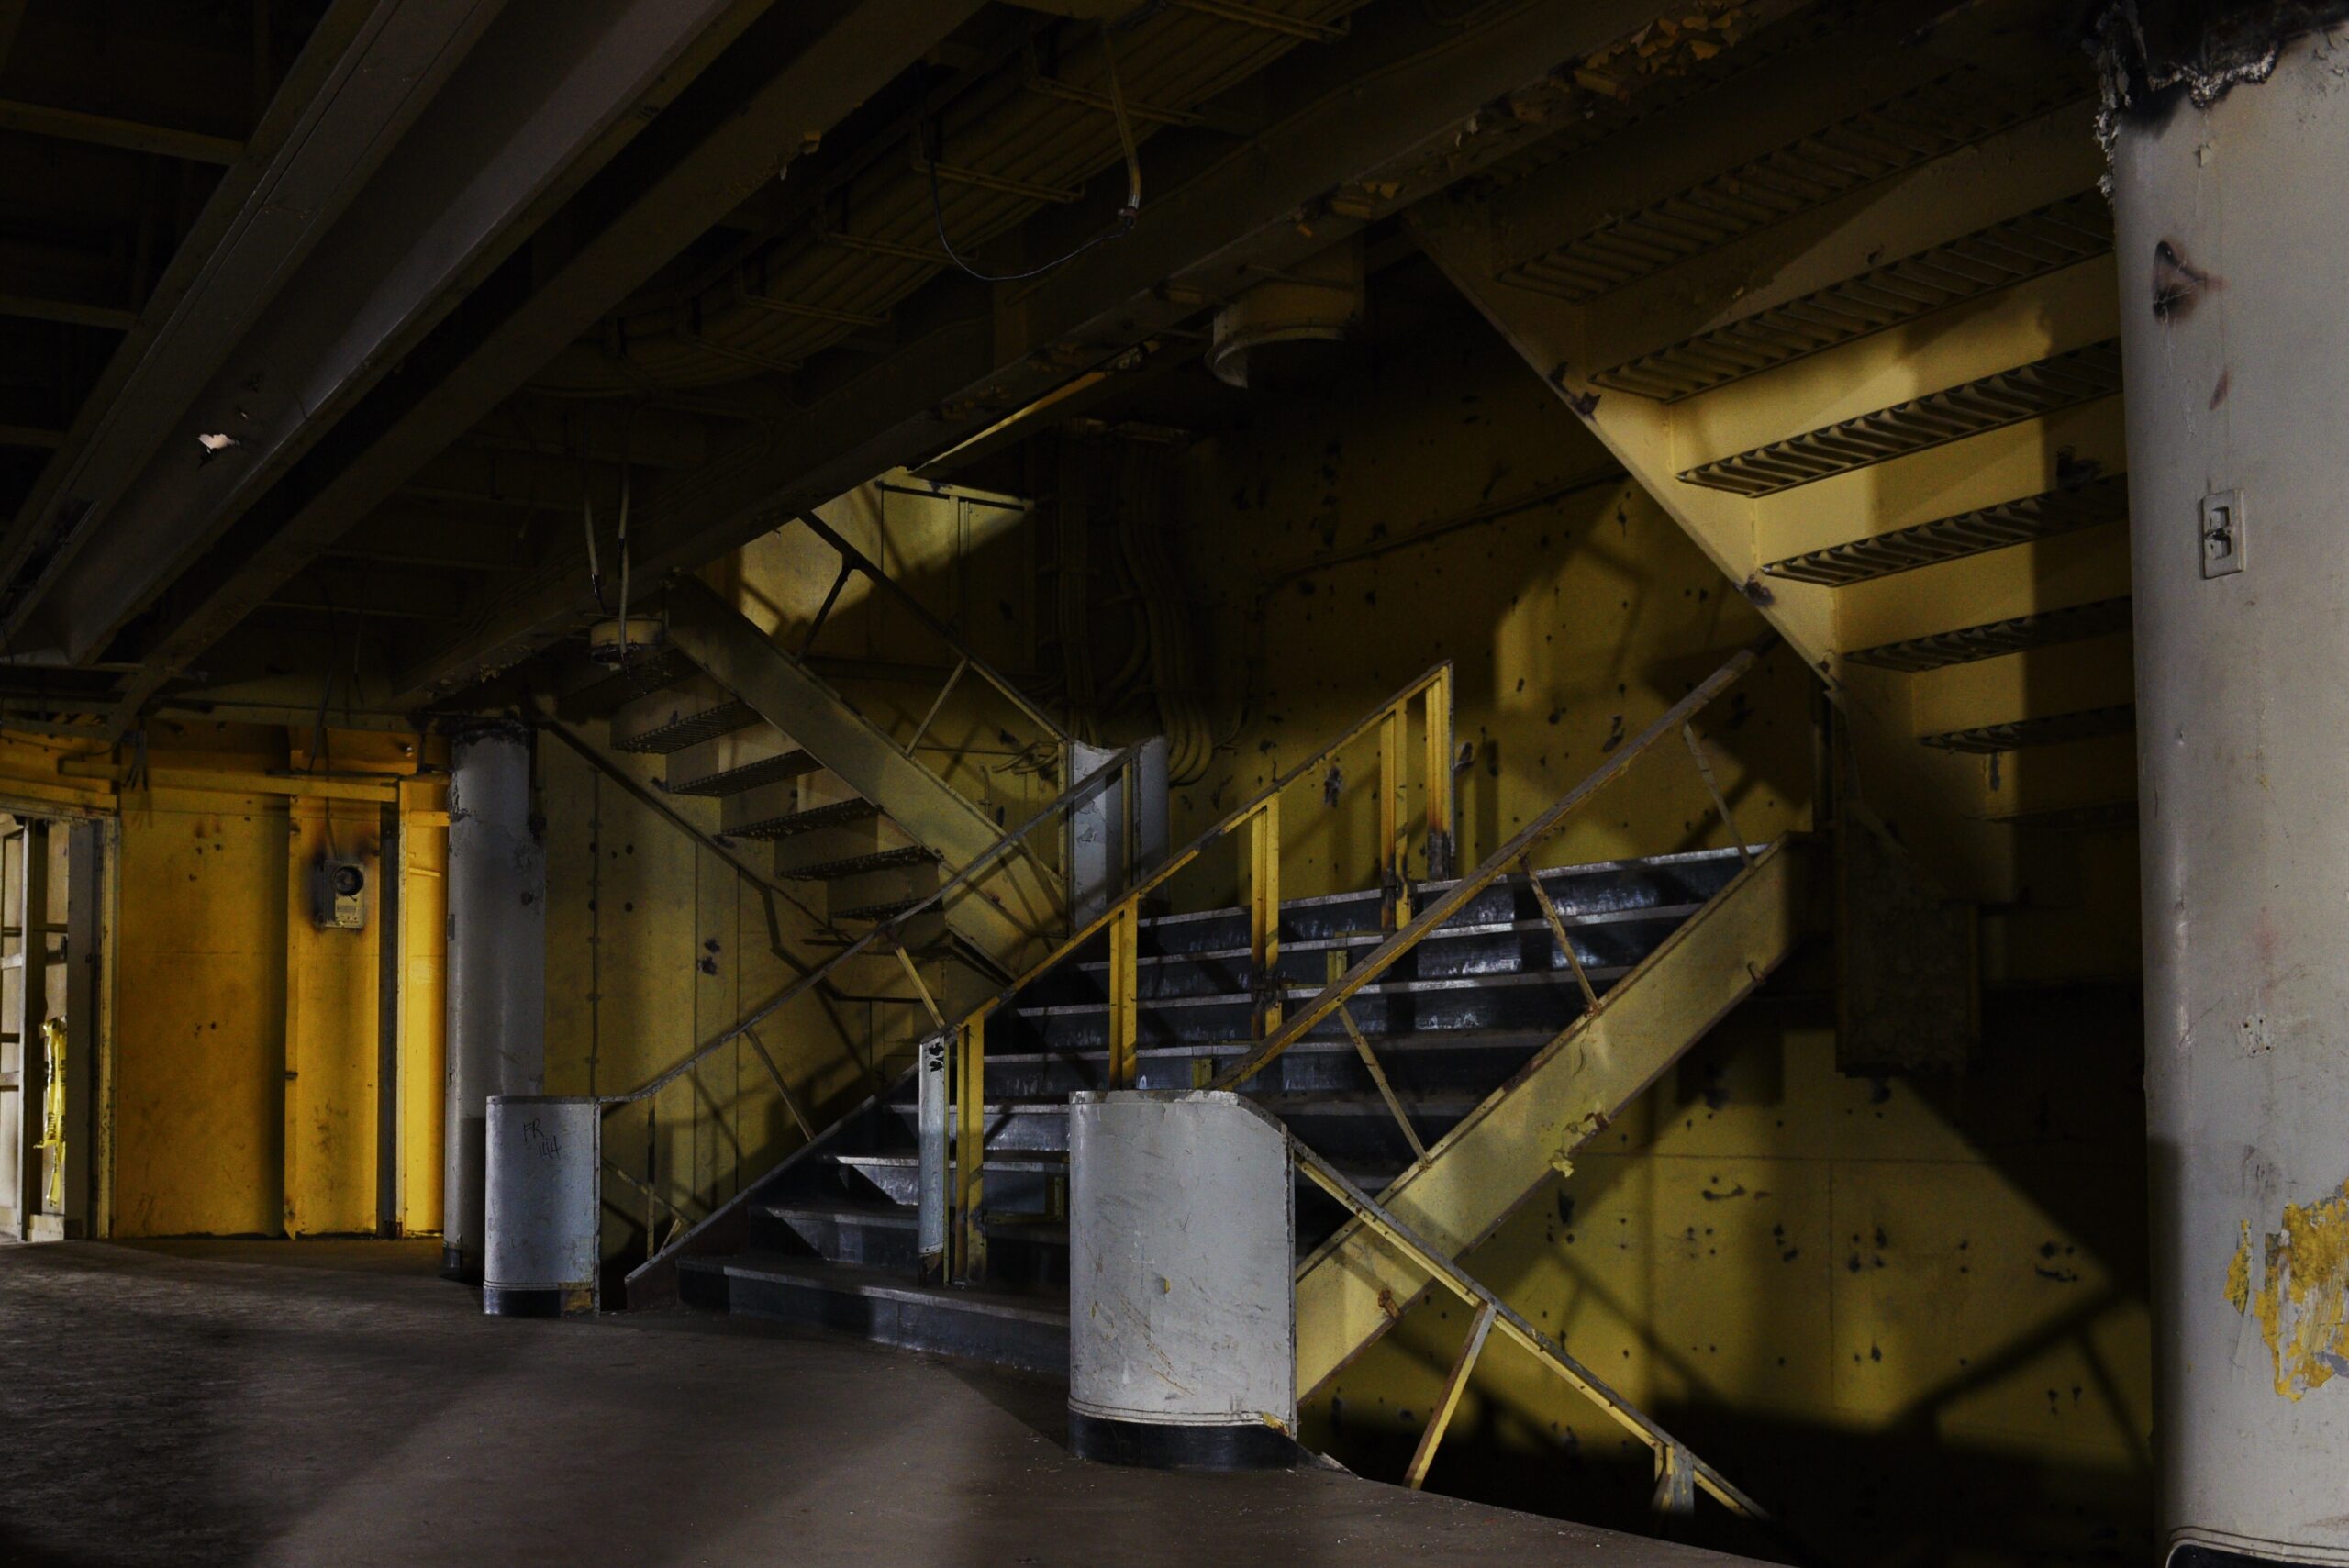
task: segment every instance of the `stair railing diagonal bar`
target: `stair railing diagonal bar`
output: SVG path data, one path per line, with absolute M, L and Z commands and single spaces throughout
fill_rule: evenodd
M 1448 661 L 1433 665 L 1182 847 L 1008 985 L 966 1013 L 949 1031 L 955 1042 L 957 1100 L 984 1091 L 985 1020 L 1105 932 L 1111 938 L 1108 1038 L 1111 1088 L 1130 1086 L 1138 1071 L 1139 968 L 1134 950 L 1143 902 L 1210 848 L 1243 828 L 1248 829 L 1252 973 L 1260 1033 L 1279 1026 L 1277 981 L 1270 970 L 1278 958 L 1280 797 L 1295 784 L 1322 778 L 1341 750 L 1369 736 L 1379 739 L 1378 799 L 1383 838 L 1373 873 L 1401 883 L 1402 840 L 1399 828 L 1386 831 L 1407 786 L 1403 721 L 1414 702 L 1423 706 L 1428 879 L 1448 869 L 1457 828 L 1452 762 L 1453 667 Z M 984 1273 L 985 1251 L 983 1215 L 985 1150 L 976 1104 L 958 1114 L 953 1178 L 924 1182 L 926 1200 L 952 1202 L 951 1266 L 954 1278 L 968 1281 Z M 948 1217 L 931 1211 L 921 1217 L 924 1236 L 948 1234 Z
M 843 579 L 850 570 L 863 575 L 955 651 L 960 659 L 949 685 L 967 669 L 989 684 L 1026 717 L 1039 726 L 1057 744 L 1064 747 L 1076 739 L 977 653 L 959 632 L 930 612 L 920 601 L 815 513 L 808 510 L 789 520 L 805 526 L 841 558 Z
M 1030 834 L 1067 808 L 1079 795 L 1129 768 L 1141 755 L 1141 745 L 1125 747 L 1020 824 L 1008 830 L 933 891 L 867 930 L 813 971 L 788 984 L 666 1070 L 632 1091 L 600 1097 L 607 1108 L 648 1099 L 686 1073 L 702 1060 L 741 1036 L 818 984 L 844 963 L 885 943 L 896 947 L 899 931 L 909 922 L 973 884 L 979 874 L 1009 853 Z
M 1475 871 L 1456 881 L 1371 952 L 1291 1014 L 1245 1057 L 1215 1078 L 1212 1088 L 1231 1090 L 1255 1075 L 1451 918 L 1561 826 L 1565 818 L 1742 676 L 1778 637 L 1773 630 L 1741 651 L 1531 821 Z
M 1767 1523 L 1771 1518 L 1759 1505 L 1586 1366 L 1381 1206 L 1284 1128 L 1283 1132 L 1301 1173 L 1351 1212 L 1365 1227 L 1474 1309 L 1480 1321 L 1489 1316 L 1489 1329 L 1513 1341 L 1594 1403 L 1657 1456 L 1660 1502 L 1675 1476 L 1684 1474 L 1734 1514 Z
M 740 1039 L 750 1041 L 809 1144 L 818 1139 L 756 1029 L 796 999 L 827 984 L 833 973 L 852 960 L 874 951 L 894 951 L 905 960 L 900 932 L 909 923 L 969 887 L 995 863 L 1025 846 L 1025 839 L 1071 809 L 1090 792 L 1116 777 L 1130 780 L 1144 748 L 1137 743 L 1114 753 L 964 864 L 930 893 L 877 924 L 815 968 L 799 975 L 688 1052 L 685 1057 L 631 1091 L 598 1097 L 605 1114 L 651 1099 L 695 1070 L 705 1059 Z M 686 1238 L 682 1234 L 664 1245 L 648 1245 L 647 1267 Z M 615 1172 L 651 1198 L 678 1212 L 634 1177 Z M 921 1002 L 936 1020 L 938 1007 L 914 973 Z

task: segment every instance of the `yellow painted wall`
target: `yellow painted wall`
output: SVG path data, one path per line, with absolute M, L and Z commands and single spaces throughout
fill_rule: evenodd
M 832 950 L 810 943 L 813 921 L 780 899 L 770 929 L 766 895 L 566 749 L 548 742 L 540 751 L 548 866 L 547 1092 L 554 1094 L 623 1094 L 646 1083 L 792 982 L 798 972 L 774 951 L 774 936 L 802 962 L 820 962 Z M 605 1121 L 605 1157 L 693 1218 L 723 1202 L 804 1140 L 752 1046 L 736 1040 L 651 1100 L 613 1111 Z M 882 1039 L 910 1033 L 886 1018 L 903 1008 L 838 1007 L 813 993 L 787 1006 L 758 1031 L 796 1102 L 818 1129 L 872 1089 L 860 1066 L 873 1014 Z M 618 1183 L 607 1183 L 606 1253 L 618 1261 L 642 1256 L 646 1200 Z M 678 795 L 669 803 L 707 832 L 717 828 L 717 802 Z M 643 782 L 660 776 L 663 759 L 608 753 Z M 863 993 L 885 977 L 855 965 L 846 988 Z M 739 851 L 756 857 L 766 846 L 744 840 Z
M 445 799 L 437 780 L 416 780 L 399 795 L 408 822 L 401 926 L 395 936 L 384 924 L 381 799 L 326 799 L 306 794 L 306 741 L 264 727 L 165 721 L 150 728 L 146 766 L 174 787 L 142 788 L 137 777 L 95 784 L 119 815 L 117 917 L 101 1158 L 113 1235 L 374 1233 L 377 1223 L 381 943 L 397 940 L 405 954 L 399 1061 L 398 1220 L 410 1234 L 440 1227 L 441 950 L 444 940 Z M 311 865 L 329 849 L 362 860 L 370 879 L 369 922 L 359 932 L 317 929 L 312 917 Z M 387 800 L 395 776 L 440 760 L 415 739 L 331 732 L 322 772 L 381 771 Z M 186 789 L 207 775 L 266 787 Z
M 284 1094 L 288 820 L 284 798 L 156 790 L 128 802 L 123 813 L 113 1074 L 113 1233 L 117 1236 L 276 1233 L 283 1223 Z
M 288 801 L 284 1089 L 284 1230 L 290 1235 L 373 1232 L 376 1227 L 382 919 L 380 890 L 372 896 L 370 917 L 362 929 L 319 929 L 312 916 L 314 867 L 328 855 L 361 860 L 371 889 L 382 889 L 381 806 L 372 802 L 298 798 Z
M 1838 1074 L 1823 955 L 1791 995 L 1748 1004 L 1472 1257 L 1471 1270 L 1814 1540 L 1831 1562 L 1981 1564 L 2150 1554 L 2149 1369 L 2132 836 L 2074 827 L 2033 830 L 2042 906 L 1985 926 L 1993 973 L 2041 984 L 1992 994 L 1976 1069 L 1953 1079 L 1876 1080 Z M 1464 320 L 1363 376 L 1253 403 L 1248 428 L 1192 448 L 1185 465 L 1180 550 L 1219 671 L 1215 764 L 1176 800 L 1179 842 L 1440 657 L 1458 669 L 1464 859 L 1472 864 L 1761 628 L 1760 618 L 1641 491 L 1609 476 L 1526 510 L 1377 547 L 1605 468 L 1581 425 L 1480 325 Z M 1527 1358 L 1490 1348 L 1430 1485 L 1497 1502 L 1643 1528 L 1647 1457 Z M 1466 1326 L 1448 1302 L 1419 1311 L 1308 1409 L 1308 1435 L 1370 1474 L 1398 1476 Z M 1757 840 L 1808 824 L 1811 774 L 1810 680 L 1777 653 L 1700 724 L 1744 834 Z M 1575 819 L 1543 858 L 1553 864 L 1725 843 L 1684 749 L 1662 747 Z M 1336 808 L 1309 788 L 1284 799 L 1289 894 L 1368 885 L 1373 750 L 1345 758 Z M 1190 879 L 1185 903 L 1234 895 L 1238 845 Z
M 395 1189 L 400 1227 L 406 1234 L 437 1234 L 443 1226 L 447 867 L 446 780 L 417 780 L 403 785 L 399 915 L 403 995 L 399 1016 L 399 1166 Z
M 1190 586 L 1209 598 L 1203 636 L 1219 666 L 1219 747 L 1205 778 L 1175 795 L 1178 843 L 1309 755 L 1429 665 L 1450 659 L 1458 688 L 1455 735 L 1471 758 L 1458 776 L 1463 865 L 1474 865 L 1765 627 L 1645 495 L 1617 474 L 1580 424 L 1477 328 L 1473 335 L 1442 334 L 1440 348 L 1294 397 L 1258 415 L 1245 433 L 1203 442 L 1187 455 L 1179 544 Z M 1811 746 L 1806 676 L 1783 653 L 1773 655 L 1698 721 L 1742 834 L 1756 841 L 1808 822 Z M 1552 863 L 1727 844 L 1692 762 L 1675 740 L 1572 820 L 1543 858 Z M 1375 749 L 1365 742 L 1342 760 L 1337 808 L 1311 790 L 1284 799 L 1286 891 L 1301 895 L 1371 884 Z M 1397 540 L 1521 498 L 1539 503 L 1398 546 Z M 1236 854 L 1215 865 L 1229 897 Z M 1218 895 L 1203 878 L 1194 896 Z
M 811 644 L 807 640 L 837 574 L 841 557 L 804 527 L 791 526 L 760 537 L 704 573 L 746 617 L 791 651 L 812 651 L 820 673 L 875 726 L 903 744 L 920 735 L 915 754 L 960 791 L 1011 822 L 1025 820 L 1059 794 L 1058 757 L 1041 727 L 976 675 L 965 673 L 931 715 L 960 653 L 896 599 L 859 573 L 846 581 Z M 1032 673 L 1036 609 L 1035 528 L 1024 507 L 990 502 L 985 493 L 927 495 L 903 475 L 863 486 L 819 509 L 823 518 L 940 621 L 956 628 L 979 657 L 1033 695 L 1040 690 Z M 1034 841 L 1041 859 L 1057 865 L 1059 846 L 1048 833 Z M 871 673 L 884 664 L 899 667 L 895 676 Z

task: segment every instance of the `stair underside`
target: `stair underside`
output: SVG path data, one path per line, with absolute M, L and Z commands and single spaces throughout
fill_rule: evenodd
M 2125 734 L 2134 728 L 2134 705 L 2120 705 L 2092 709 L 2046 715 L 1920 736 L 1920 744 L 1938 749 L 1966 753 L 1989 754 Z
M 796 750 L 767 759 L 681 783 L 671 781 L 666 787 L 671 794 L 707 796 L 729 796 L 767 784 L 785 782 L 821 769 L 820 762 L 805 751 Z
M 1760 569 L 1765 575 L 1828 586 L 1842 586 L 2120 520 L 2129 515 L 2126 477 L 2115 475 L 1931 520 L 1912 527 L 1828 547 L 1765 564 Z
M 664 755 L 740 730 L 758 721 L 758 716 L 744 703 L 735 699 L 681 715 L 672 722 L 613 742 L 616 749 L 627 752 Z
M 1768 495 L 2006 427 L 2116 394 L 2121 388 L 2121 355 L 2118 339 L 2071 350 L 1685 470 L 1676 476 L 1685 483 L 1753 497 Z
M 2051 91 L 2021 90 L 1979 68 L 1961 66 L 1942 76 L 1609 223 L 1508 270 L 1508 278 L 1520 285 L 1579 304 L 1859 189 L 1898 175 L 2028 119 L 2077 95 L 2068 84 Z
M 912 845 L 904 847 L 793 868 L 779 873 L 792 880 L 820 881 L 841 880 L 872 872 L 935 862 L 941 858 L 937 851 L 926 846 Z
M 872 820 L 880 816 L 879 808 L 861 797 L 800 811 L 786 813 L 728 828 L 729 837 L 751 839 L 778 840 L 836 826 L 847 826 Z
M 1906 673 L 1917 673 L 2130 630 L 2132 623 L 2132 600 L 2125 596 L 2067 608 L 2055 609 L 1853 651 L 1844 655 L 1848 662 Z
M 2110 210 L 2102 195 L 2091 190 L 1891 262 L 1793 300 L 1591 375 L 1597 384 L 1671 403 L 2108 252 L 2113 247 Z

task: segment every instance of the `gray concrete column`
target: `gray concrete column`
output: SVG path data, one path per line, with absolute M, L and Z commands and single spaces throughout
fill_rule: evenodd
M 2166 1562 L 2349 1563 L 2349 209 L 2339 183 L 2349 154 L 2349 40 L 2305 33 L 2276 49 L 2275 8 L 2221 8 L 2148 6 L 2108 27 L 2127 93 L 2114 122 L 2113 179 L 2125 367 L 2136 640 L 2159 1473 Z
M 470 1282 L 482 1279 L 484 1257 L 485 1106 L 491 1095 L 536 1095 L 543 1089 L 544 933 L 545 872 L 542 839 L 530 813 L 532 732 L 519 722 L 482 722 L 451 730 L 448 903 L 444 1229 L 444 1274 Z
M 1074 1095 L 1070 1106 L 1070 1426 L 1072 1449 L 1082 1458 L 1121 1463 L 1226 1469 L 1285 1466 L 1295 1462 L 1294 1168 L 1284 1130 L 1265 1114 L 1231 1092 L 1120 1091 Z

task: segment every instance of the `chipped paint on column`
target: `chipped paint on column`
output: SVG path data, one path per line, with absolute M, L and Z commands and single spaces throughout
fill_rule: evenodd
M 1071 1410 L 1104 1421 L 1187 1427 L 1269 1425 L 1292 1433 L 1296 1421 L 1293 1274 L 1293 1183 L 1286 1143 L 1278 1126 L 1230 1092 L 1126 1092 L 1078 1094 L 1071 1100 Z
M 2131 97 L 2113 117 L 2113 179 L 2124 339 L 2137 661 L 2151 1185 L 2154 1217 L 2157 1419 L 2165 1540 L 2295 1562 L 2349 1563 L 2349 1344 L 2343 1325 L 2349 1282 L 2349 973 L 2338 955 L 2349 899 L 2349 798 L 2343 795 L 2349 698 L 2349 534 L 2340 516 L 2349 472 L 2340 417 L 2349 322 L 2341 306 L 2349 210 L 2332 193 L 2349 145 L 2349 35 L 2317 34 L 2256 51 L 2255 69 L 2204 73 L 2216 57 L 2194 45 L 2198 71 L 2148 91 L 2174 72 L 2133 61 Z M 2127 36 L 2158 51 L 2164 17 Z

